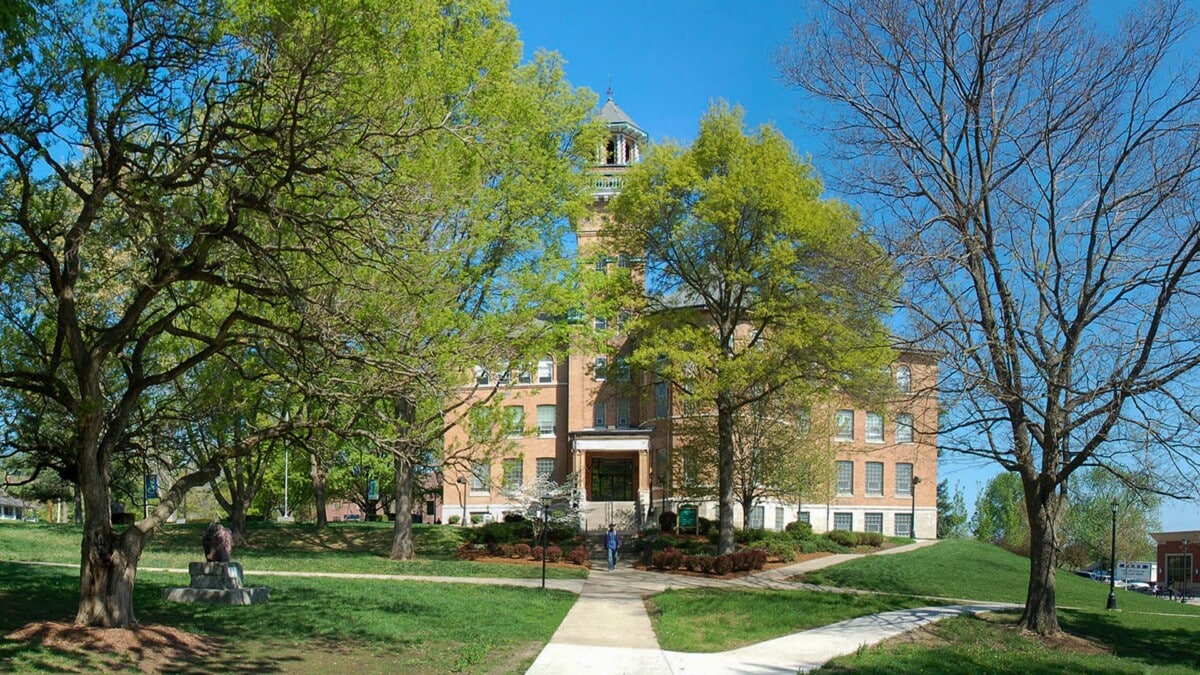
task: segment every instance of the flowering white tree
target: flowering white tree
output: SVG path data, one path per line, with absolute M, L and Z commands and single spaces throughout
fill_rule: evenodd
M 542 523 L 572 525 L 577 524 L 579 515 L 578 502 L 574 497 L 577 484 L 577 474 L 573 473 L 565 477 L 563 483 L 558 483 L 544 476 L 540 476 L 531 481 L 518 484 L 506 484 L 501 491 L 502 498 L 515 506 L 508 512 L 517 513 L 533 522 L 535 538 L 540 536 Z M 549 504 L 548 514 L 543 514 L 543 508 Z

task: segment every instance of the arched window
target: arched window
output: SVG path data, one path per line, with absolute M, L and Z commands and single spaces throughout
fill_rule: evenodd
M 911 372 L 908 366 L 901 365 L 896 368 L 895 373 L 895 378 L 896 384 L 900 392 L 905 393 L 911 393 L 912 387 Z
M 538 383 L 550 383 L 554 381 L 554 361 L 549 357 L 544 357 L 538 361 L 537 371 Z

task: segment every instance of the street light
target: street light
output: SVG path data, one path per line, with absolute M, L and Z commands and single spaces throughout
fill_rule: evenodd
M 1189 545 L 1191 541 L 1185 538 L 1181 540 L 1181 549 L 1183 560 L 1188 563 L 1184 579 L 1182 579 L 1184 588 L 1179 592 L 1180 602 L 1186 604 L 1187 600 L 1186 591 L 1190 589 L 1190 582 L 1193 568 L 1187 558 Z
M 913 539 L 916 540 L 915 521 L 915 509 L 916 489 L 921 480 L 918 476 L 914 475 L 911 481 L 911 498 L 912 500 L 910 516 L 910 534 Z
M 1112 610 L 1117 609 L 1117 602 L 1115 594 L 1115 568 L 1116 546 L 1115 540 L 1116 534 L 1116 526 L 1119 503 L 1115 499 L 1111 502 L 1112 520 L 1112 524 L 1110 570 L 1110 592 L 1107 603 L 1107 609 Z
M 462 518 L 460 522 L 460 527 L 466 527 L 467 523 L 466 496 L 467 489 L 466 491 L 467 479 L 463 476 L 459 475 L 456 479 L 456 482 L 459 486 L 460 497 L 462 506 Z

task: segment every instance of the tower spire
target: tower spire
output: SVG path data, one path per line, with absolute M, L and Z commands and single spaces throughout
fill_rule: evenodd
M 608 79 L 608 85 L 606 94 L 608 102 L 612 100 L 613 95 L 612 76 L 610 75 Z

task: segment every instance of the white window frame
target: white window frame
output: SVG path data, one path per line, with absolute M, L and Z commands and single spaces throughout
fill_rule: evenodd
M 851 409 L 840 409 L 835 414 L 835 441 L 854 441 L 854 435 L 855 411 Z
M 784 529 L 785 511 L 784 507 L 780 506 L 776 506 L 774 510 L 774 529 L 777 531 L 781 531 Z
M 839 496 L 853 496 L 854 462 L 846 460 L 838 460 L 835 465 L 836 472 L 835 477 L 836 494 Z M 847 469 L 847 477 L 845 483 L 843 481 L 843 470 Z M 843 485 L 847 486 L 843 490 Z
M 616 423 L 617 428 L 628 428 L 630 425 L 630 418 L 631 404 L 628 398 L 618 398 L 616 406 L 616 412 L 617 416 Z
M 748 515 L 747 522 L 749 529 L 754 529 L 761 530 L 765 529 L 765 507 L 761 505 L 757 505 L 752 507 Z
M 896 512 L 894 515 L 894 536 L 903 537 L 912 537 L 912 512 Z M 907 531 L 901 528 L 903 523 L 907 523 Z
M 900 497 L 912 497 L 913 491 L 912 478 L 914 474 L 914 468 L 912 463 L 906 462 L 900 462 L 895 465 L 895 496 Z
M 510 405 L 505 407 L 505 418 L 506 422 L 509 426 L 509 432 L 506 437 L 513 438 L 518 438 L 524 435 L 524 425 L 525 413 L 524 406 L 520 405 Z
M 539 359 L 537 367 L 537 380 L 539 384 L 554 383 L 554 360 L 547 357 Z
M 490 463 L 486 462 L 474 462 L 471 467 L 471 478 L 469 490 L 471 494 L 487 494 L 490 490 Z
M 864 514 L 864 531 L 867 532 L 883 533 L 883 526 L 884 514 L 880 512 L 868 512 Z M 878 525 L 873 526 L 873 521 Z
M 593 325 L 594 329 L 600 331 L 607 330 L 607 318 L 602 316 L 598 316 L 593 318 Z
M 834 526 L 833 529 L 838 530 L 853 531 L 853 512 L 835 512 L 833 515 L 833 522 Z M 842 519 L 849 520 L 848 527 L 839 527 L 839 520 Z
M 914 419 L 912 413 L 897 413 L 895 417 L 895 442 L 898 444 L 912 444 L 915 438 L 914 423 Z
M 593 405 L 594 428 L 598 429 L 607 427 L 607 403 L 603 401 L 598 401 Z
M 490 383 L 490 374 L 488 370 L 482 366 L 474 366 L 475 382 L 477 386 L 488 386 Z
M 535 474 L 538 479 L 553 480 L 554 474 L 556 467 L 556 463 L 554 458 L 541 457 L 536 459 L 535 464 Z M 546 468 L 548 465 L 548 471 Z
M 870 461 L 865 463 L 865 496 L 883 496 L 884 492 L 884 463 Z
M 865 422 L 865 441 L 869 443 L 884 443 L 884 419 L 882 414 L 873 412 L 867 412 Z
M 605 381 L 607 378 L 608 363 L 606 357 L 602 356 L 598 356 L 594 358 L 593 367 L 593 376 L 596 381 Z
M 537 406 L 538 437 L 554 437 L 556 434 L 557 418 L 557 410 L 555 404 L 541 404 Z M 544 412 L 549 410 L 551 421 L 547 423 Z
M 523 473 L 524 475 L 523 458 L 507 458 L 502 461 L 503 473 L 503 483 L 506 488 L 519 487 L 523 485 Z
M 901 365 L 896 367 L 895 376 L 895 380 L 897 387 L 901 393 L 908 394 L 912 392 L 912 384 L 911 369 L 907 366 Z

